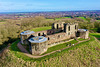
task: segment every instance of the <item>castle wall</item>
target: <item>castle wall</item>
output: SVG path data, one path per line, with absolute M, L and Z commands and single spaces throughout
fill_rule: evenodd
M 62 31 L 62 29 L 51 29 L 49 30 L 41 31 L 33 33 L 32 35 L 37 36 L 50 35 L 54 34 L 58 32 Z
M 32 50 L 32 54 L 35 55 L 39 55 L 45 52 L 46 52 L 48 47 L 47 46 L 47 42 L 42 42 L 44 43 L 31 43 Z
M 63 40 L 73 38 L 71 37 L 76 37 L 75 33 L 71 34 L 72 35 L 67 35 L 67 34 L 63 32 L 64 33 L 59 33 L 52 35 L 45 36 L 48 38 L 48 45 L 52 44 L 53 43 L 58 42 Z
M 89 38 L 89 31 L 86 31 L 85 38 L 85 39 Z
M 28 40 L 31 36 L 33 34 L 30 34 L 26 35 L 21 35 L 21 43 L 24 44 L 29 44 Z
M 89 36 L 89 31 L 86 31 L 82 32 L 78 31 L 78 35 L 79 33 L 78 37 L 85 39 L 87 39 Z

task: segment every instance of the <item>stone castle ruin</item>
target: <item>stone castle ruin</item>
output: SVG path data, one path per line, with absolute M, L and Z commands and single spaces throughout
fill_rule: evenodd
M 24 44 L 28 45 L 29 47 L 30 52 L 34 55 L 39 55 L 47 51 L 48 47 L 50 47 L 52 44 L 65 40 L 79 37 L 85 39 L 87 39 L 89 35 L 89 31 L 86 29 L 78 29 L 78 23 L 68 23 L 63 22 L 59 23 L 53 23 L 52 25 L 52 29 L 43 31 L 36 32 L 32 31 L 27 30 L 29 31 L 25 31 L 21 33 L 21 43 Z

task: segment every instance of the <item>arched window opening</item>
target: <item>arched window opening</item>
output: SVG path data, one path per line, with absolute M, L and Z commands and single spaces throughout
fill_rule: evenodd
M 45 36 L 44 32 L 42 36 L 44 36 L 45 38 L 46 34 Z
M 38 33 L 38 36 L 40 36 L 40 33 Z
M 58 30 L 59 26 L 57 23 L 57 28 Z
M 58 38 L 60 38 L 60 35 L 58 35 Z
M 68 28 L 68 31 L 70 31 L 70 25 Z
M 77 26 L 75 24 L 75 29 L 77 29 Z
M 49 36 L 48 39 L 49 40 L 50 40 Z
M 45 35 L 43 32 L 43 37 Z

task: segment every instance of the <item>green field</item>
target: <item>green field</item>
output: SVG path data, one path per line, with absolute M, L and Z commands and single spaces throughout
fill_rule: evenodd
M 99 21 L 100 21 L 100 20 L 96 20 Z
M 62 17 L 58 18 L 54 18 L 56 19 L 54 20 L 59 20 L 67 18 L 72 18 L 70 17 Z M 76 17 L 78 18 L 82 18 L 80 19 L 86 20 L 86 18 L 82 17 Z M 46 19 L 49 20 L 53 20 L 55 19 Z
M 51 29 L 51 26 L 47 27 L 40 27 L 31 29 L 31 31 L 35 31 L 36 32 L 40 31 L 47 30 Z
M 87 19 L 83 17 L 82 17 L 77 17 L 82 19 L 85 20 Z
M 55 20 L 53 19 L 45 19 L 49 21 L 50 20 Z
M 62 17 L 60 18 L 54 18 L 57 20 L 65 19 L 66 18 L 72 18 L 70 17 Z
M 0 25 L 5 24 L 7 23 L 5 22 L 0 22 Z
M 54 18 L 56 19 L 54 20 L 59 20 L 67 18 L 72 18 L 70 17 L 62 17 L 58 18 Z M 49 20 L 53 20 L 55 19 L 46 19 Z

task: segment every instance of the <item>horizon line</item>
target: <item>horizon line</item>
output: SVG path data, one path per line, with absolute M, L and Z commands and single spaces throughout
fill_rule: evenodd
M 14 11 L 4 12 L 0 12 L 1 13 L 29 13 L 42 12 L 64 12 L 67 11 L 65 12 L 77 11 L 100 11 L 100 10 L 61 10 L 63 11 L 57 10 L 52 11 L 50 10 L 51 11 L 48 10 L 46 11 Z

